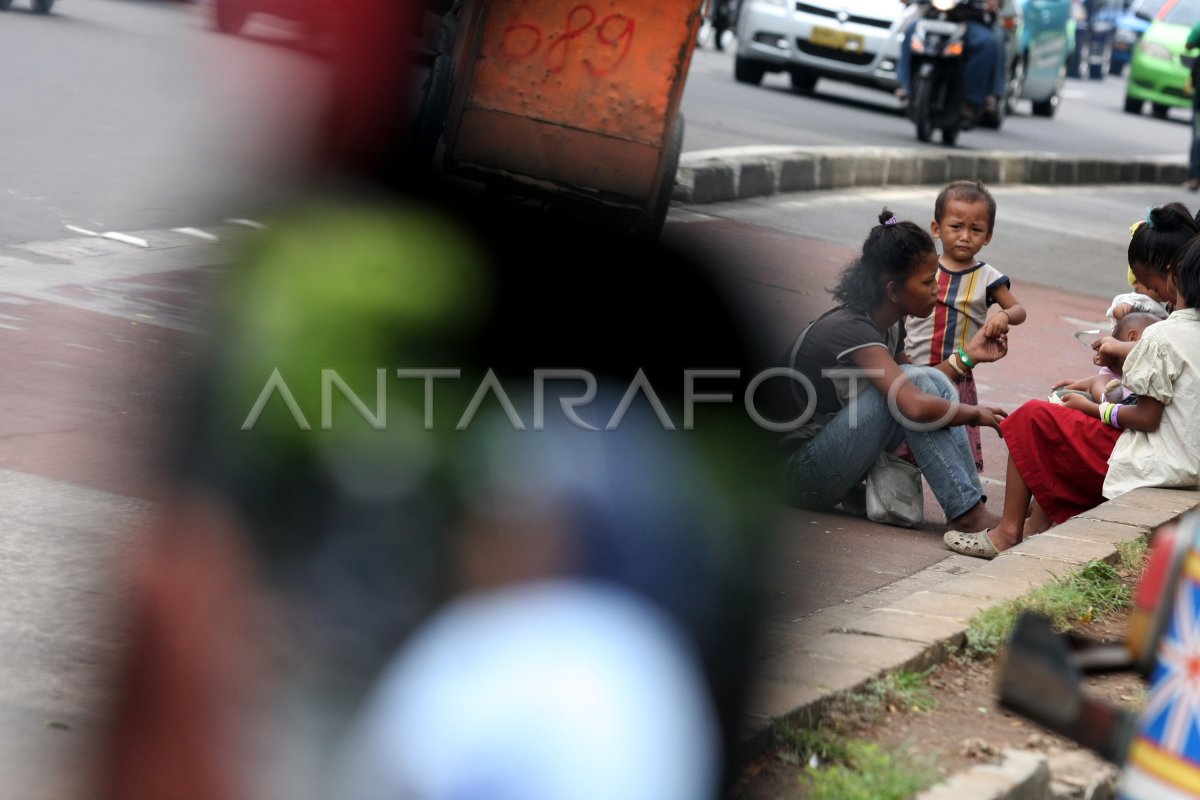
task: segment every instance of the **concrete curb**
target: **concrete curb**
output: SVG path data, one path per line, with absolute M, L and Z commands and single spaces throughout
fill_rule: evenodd
M 998 151 L 941 151 L 910 148 L 749 146 L 683 153 L 681 158 L 672 199 L 676 204 L 704 204 L 791 192 L 899 185 L 941 185 L 957 179 L 978 179 L 989 185 L 1001 184 L 1070 185 L 1126 183 L 1180 184 L 1186 179 L 1186 163 L 1174 157 L 1142 157 L 1119 159 L 1057 154 Z
M 990 561 L 954 555 L 927 570 L 933 577 L 917 575 L 905 580 L 918 590 L 899 594 L 846 622 L 846 612 L 828 608 L 803 621 L 806 635 L 800 645 L 763 659 L 744 716 L 742 748 L 747 757 L 763 751 L 771 744 L 775 719 L 801 720 L 821 714 L 835 698 L 861 689 L 870 681 L 897 671 L 922 669 L 941 661 L 963 644 L 970 618 L 977 612 L 1018 597 L 1092 561 L 1116 562 L 1120 544 L 1136 540 L 1200 507 L 1200 490 L 1144 488 L 1127 493 L 1023 543 Z M 934 794 L 926 800 L 945 797 L 1049 797 L 1047 788 L 1040 794 Z M 998 784 L 997 775 L 1021 772 L 1016 768 L 985 773 L 988 784 Z

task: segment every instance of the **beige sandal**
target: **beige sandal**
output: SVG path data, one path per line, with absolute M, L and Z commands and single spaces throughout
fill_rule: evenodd
M 986 559 L 994 559 L 999 553 L 990 539 L 988 530 L 974 532 L 947 531 L 944 535 L 944 543 L 950 550 L 964 555 Z

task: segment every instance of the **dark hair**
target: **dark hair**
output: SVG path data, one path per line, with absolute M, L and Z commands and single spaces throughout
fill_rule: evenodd
M 1200 237 L 1194 237 L 1179 252 L 1174 263 L 1175 273 L 1174 277 L 1182 307 L 1196 308 L 1200 307 Z
M 925 229 L 909 221 L 897 222 L 891 210 L 885 207 L 879 215 L 879 224 L 873 228 L 862 245 L 861 255 L 845 269 L 832 293 L 837 301 L 857 311 L 870 312 L 884 299 L 887 284 L 892 281 L 903 282 L 920 262 L 935 251 L 933 240 Z
M 991 233 L 994 228 L 997 206 L 996 201 L 981 181 L 960 180 L 952 182 L 941 191 L 936 199 L 934 217 L 935 221 L 941 224 L 944 215 L 946 203 L 951 199 L 968 204 L 979 202 L 986 202 L 988 210 L 988 232 Z
M 1145 312 L 1130 312 L 1117 321 L 1112 333 L 1115 338 L 1124 341 L 1124 336 L 1128 331 L 1133 330 L 1142 331 L 1149 326 L 1161 320 L 1158 316 Z
M 1196 222 L 1189 211 L 1181 203 L 1173 202 L 1149 210 L 1145 219 L 1134 230 L 1128 246 L 1128 262 L 1131 268 L 1144 267 L 1158 274 L 1169 273 L 1176 256 L 1180 250 L 1198 231 Z

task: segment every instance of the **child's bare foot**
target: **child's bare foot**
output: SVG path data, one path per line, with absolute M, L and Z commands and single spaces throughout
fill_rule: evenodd
M 1054 522 L 1045 512 L 1035 500 L 1031 506 L 1029 517 L 1024 521 L 1023 532 L 1024 539 L 1043 532 L 1054 526 Z

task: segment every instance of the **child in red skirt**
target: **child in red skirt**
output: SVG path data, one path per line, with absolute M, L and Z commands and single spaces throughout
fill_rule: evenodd
M 1196 486 L 1200 478 L 1200 264 L 1200 242 L 1195 221 L 1182 205 L 1174 203 L 1152 210 L 1129 243 L 1129 260 L 1140 281 L 1175 301 L 1175 310 L 1165 322 L 1148 327 L 1125 360 L 1123 382 L 1139 398 L 1136 405 L 1100 404 L 1079 396 L 1068 396 L 1060 406 L 1036 399 L 1021 406 L 1001 424 L 1009 454 L 1006 489 L 1001 523 L 993 529 L 974 532 L 948 531 L 943 540 L 952 551 L 989 559 L 1032 535 L 1133 488 Z

